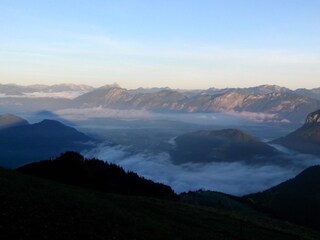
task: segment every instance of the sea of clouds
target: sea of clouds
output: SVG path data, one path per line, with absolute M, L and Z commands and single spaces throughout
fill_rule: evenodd
M 264 190 L 282 182 L 295 176 L 304 169 L 310 166 L 320 164 L 320 159 L 311 155 L 297 153 L 276 145 L 275 147 L 287 154 L 288 164 L 284 165 L 275 164 L 259 165 L 249 165 L 242 162 L 230 162 L 192 163 L 187 163 L 180 165 L 176 165 L 171 162 L 170 156 L 166 153 L 156 154 L 145 152 L 133 154 L 125 148 L 120 146 L 111 146 L 107 144 L 102 144 L 91 150 L 82 153 L 88 158 L 97 158 L 120 165 L 127 171 L 133 171 L 146 178 L 169 185 L 178 193 L 193 190 L 203 189 L 217 191 L 240 196 L 243 195 Z

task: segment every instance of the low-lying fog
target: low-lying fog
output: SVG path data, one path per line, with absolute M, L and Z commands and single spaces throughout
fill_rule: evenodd
M 255 165 L 247 165 L 240 162 L 226 163 L 227 162 L 199 164 L 189 163 L 181 165 L 174 165 L 170 160 L 170 156 L 166 153 L 155 154 L 145 153 L 132 154 L 124 148 L 119 146 L 111 147 L 103 144 L 90 151 L 83 152 L 84 155 L 89 158 L 95 157 L 110 162 L 118 164 L 127 170 L 133 171 L 146 178 L 169 185 L 178 193 L 191 190 L 205 189 L 209 190 L 218 191 L 235 195 L 242 195 L 259 191 L 266 189 L 295 176 L 304 169 L 309 166 L 320 164 L 320 159 L 310 155 L 296 153 L 280 147 L 278 148 L 286 152 L 291 161 L 291 165 L 265 165 L 261 166 Z
M 236 195 L 242 195 L 263 190 L 290 178 L 294 176 L 307 167 L 316 164 L 320 164 L 320 159 L 309 155 L 295 153 L 279 146 L 274 146 L 286 154 L 289 164 L 285 166 L 276 164 L 262 165 L 249 165 L 239 162 L 229 163 L 225 162 L 200 164 L 188 163 L 181 165 L 175 165 L 171 162 L 168 150 L 174 143 L 173 138 L 184 133 L 204 129 L 238 128 L 251 134 L 263 140 L 283 136 L 295 128 L 285 123 L 272 124 L 264 122 L 273 116 L 261 114 L 241 114 L 243 115 L 216 113 L 209 114 L 199 113 L 186 113 L 182 114 L 166 113 L 153 113 L 146 111 L 134 110 L 130 111 L 93 108 L 94 109 L 72 109 L 55 111 L 54 114 L 44 113 L 27 117 L 28 121 L 35 122 L 44 118 L 49 118 L 59 120 L 74 127 L 83 132 L 107 142 L 91 150 L 81 153 L 90 158 L 94 157 L 117 164 L 128 170 L 133 171 L 146 178 L 170 185 L 178 193 L 191 190 L 205 189 L 223 192 Z M 109 145 L 110 141 L 117 145 Z
M 111 129 L 112 128 L 126 127 L 133 128 L 170 128 L 167 122 L 178 122 L 184 124 L 184 128 L 188 124 L 196 129 L 203 129 L 240 128 L 257 137 L 262 138 L 275 138 L 284 135 L 297 127 L 285 122 L 278 122 L 276 114 L 246 112 L 204 113 L 176 113 L 152 112 L 145 110 L 128 110 L 110 109 L 99 107 L 95 108 L 67 109 L 58 110 L 53 113 L 56 115 L 73 122 L 79 127 Z M 124 125 L 121 121 L 125 121 Z M 153 124 L 149 125 L 151 121 Z M 132 126 L 133 121 L 135 124 Z M 112 122 L 109 120 L 115 120 Z

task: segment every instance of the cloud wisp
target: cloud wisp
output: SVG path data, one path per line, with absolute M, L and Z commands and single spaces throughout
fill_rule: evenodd
M 152 113 L 146 110 L 126 110 L 116 109 L 106 108 L 99 106 L 100 107 L 86 108 L 76 108 L 64 109 L 55 111 L 55 115 L 56 114 L 70 120 L 86 120 L 92 118 L 105 118 L 126 119 L 149 119 L 152 117 Z

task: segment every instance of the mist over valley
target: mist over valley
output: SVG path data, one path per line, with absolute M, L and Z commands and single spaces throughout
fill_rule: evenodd
M 169 185 L 177 192 L 201 189 L 212 190 L 237 195 L 242 195 L 263 190 L 290 178 L 309 166 L 319 164 L 319 157 L 305 153 L 301 153 L 270 142 L 294 131 L 302 122 L 287 119 L 298 114 L 300 119 L 304 119 L 303 112 L 318 107 L 317 99 L 308 100 L 308 108 L 301 111 L 299 99 L 306 97 L 288 89 L 266 85 L 253 88 L 241 89 L 215 89 L 188 91 L 184 90 L 158 89 L 144 89 L 128 90 L 122 89 L 117 85 L 108 86 L 96 89 L 88 86 L 63 85 L 59 87 L 39 87 L 34 90 L 17 86 L 9 86 L 0 100 L 0 104 L 7 106 L 2 113 L 9 112 L 17 115 L 33 124 L 46 119 L 54 120 L 76 129 L 95 141 L 96 143 L 68 150 L 80 150 L 85 157 L 100 159 L 117 164 L 144 177 Z M 163 106 L 169 101 L 178 101 L 182 98 L 191 99 L 210 96 L 213 100 L 225 95 L 227 100 L 230 94 L 246 94 L 249 98 L 254 96 L 260 100 L 268 96 L 273 96 L 278 105 L 271 103 L 269 111 L 264 102 L 255 102 L 255 108 L 238 108 L 239 104 L 222 109 L 218 108 L 213 112 L 204 111 L 200 101 L 198 111 L 178 110 L 173 110 L 172 105 Z M 162 105 L 142 105 L 138 107 L 132 107 L 132 98 L 145 98 L 146 97 L 158 104 L 161 98 Z M 224 129 L 234 129 L 238 135 L 226 135 L 224 140 L 221 135 L 209 137 L 211 133 L 226 131 Z M 278 99 L 283 95 L 283 104 L 288 104 L 287 100 L 288 94 L 298 100 L 290 102 L 290 107 L 282 108 Z M 44 97 L 38 94 L 39 88 L 43 92 L 48 91 L 51 95 Z M 247 100 L 240 104 L 244 106 L 253 100 Z M 202 133 L 204 137 L 196 139 L 197 133 Z M 105 95 L 106 102 L 97 102 Z M 239 150 L 242 149 L 244 155 L 240 157 Z M 58 156 L 60 152 L 56 151 L 52 157 Z M 240 135 L 243 139 L 241 143 L 237 139 Z M 167 99 L 173 94 L 174 100 Z M 19 98 L 17 91 L 13 88 L 19 88 Z M 81 91 L 80 95 L 76 97 L 70 97 L 76 95 Z M 43 154 L 43 159 L 50 156 Z M 115 95 L 110 95 L 111 89 Z M 71 92 L 68 98 L 64 96 Z M 56 93 L 62 93 L 58 98 Z M 280 116 L 286 116 L 281 120 Z
M 32 240 L 36 239 L 57 240 L 99 239 L 202 240 L 320 240 L 320 44 L 320 1 L 309 0 L 227 1 L 158 1 L 127 0 L 111 1 L 75 1 L 0 0 L 0 239 Z

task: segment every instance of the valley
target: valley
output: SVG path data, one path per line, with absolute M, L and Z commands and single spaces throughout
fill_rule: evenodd
M 299 230 L 288 233 L 277 228 L 278 233 L 273 233 L 273 225 L 281 225 L 265 218 L 265 214 L 318 229 L 313 220 L 301 222 L 289 216 L 285 210 L 282 215 L 273 214 L 273 205 L 267 206 L 263 201 L 268 201 L 262 192 L 294 177 L 305 169 L 320 163 L 320 159 L 317 152 L 319 119 L 318 111 L 309 112 L 300 120 L 304 112 L 317 106 L 317 99 L 306 100 L 304 95 L 298 95 L 290 90 L 273 86 L 263 86 L 245 89 L 209 89 L 205 91 L 188 91 L 165 89 L 146 89 L 126 90 L 114 85 L 95 89 L 88 87 L 71 86 L 76 90 L 69 89 L 64 85 L 58 91 L 75 91 L 70 96 L 81 90 L 81 95 L 73 98 L 63 98 L 65 92 L 57 97 L 56 90 L 45 90 L 56 96 L 43 98 L 36 94 L 31 97 L 22 92 L 22 96 L 11 95 L 13 90 L 0 99 L 0 103 L 6 106 L 10 113 L 0 116 L 0 162 L 2 167 L 16 169 L 24 174 L 29 174 L 66 184 L 101 192 L 120 194 L 151 196 L 159 197 L 162 193 L 161 186 L 169 191 L 170 199 L 179 199 L 179 203 L 173 203 L 172 211 L 179 211 L 179 207 L 193 211 L 216 211 L 217 218 L 228 223 L 229 213 L 232 221 L 242 221 L 241 219 L 253 219 L 246 228 L 244 236 L 251 235 L 260 228 L 260 220 L 264 230 L 264 234 L 285 239 L 291 239 L 291 234 L 309 239 L 305 232 L 310 230 Z M 59 155 L 67 151 L 74 151 L 83 154 L 75 157 L 85 164 L 81 168 L 73 161 L 65 165 L 59 160 Z M 202 100 L 196 103 L 196 108 L 187 107 L 186 102 L 191 105 L 203 97 L 206 102 L 209 95 L 212 100 L 212 105 L 217 108 L 203 108 Z M 111 180 L 107 176 L 114 176 L 107 170 L 119 165 L 122 175 Z M 128 181 L 141 182 L 141 186 L 126 188 L 125 172 L 129 173 Z M 60 155 L 64 161 L 73 159 L 75 155 Z M 236 237 L 229 232 L 233 227 L 226 232 L 222 230 L 222 236 Z M 211 234 L 219 234 L 214 230 L 207 235 L 197 235 L 200 239 Z M 4 170 L 3 174 L 16 175 L 20 178 L 19 174 Z M 267 100 L 268 108 L 262 100 L 271 97 L 275 101 Z M 239 101 L 235 99 L 244 94 L 248 96 Z M 40 216 L 44 216 L 43 209 L 37 207 Z M 279 107 L 283 101 L 292 106 Z M 125 236 L 132 233 L 133 229 L 124 231 Z M 171 208 L 171 203 L 161 203 L 167 208 Z M 124 202 L 136 200 L 120 197 Z M 138 177 L 150 182 L 144 184 Z M 235 105 L 228 103 L 229 96 Z M 260 218 L 258 225 L 251 225 Z M 115 222 L 121 221 L 116 214 Z M 95 221 L 95 212 L 90 221 Z M 99 181 L 94 180 L 93 176 L 99 177 Z M 106 173 L 100 172 L 102 168 L 106 169 Z M 109 181 L 114 183 L 110 185 L 104 185 Z M 225 227 L 216 225 L 218 230 Z M 285 100 L 289 96 L 295 100 Z M 27 231 L 23 234 L 34 234 Z M 118 234 L 112 230 L 110 234 Z M 284 100 L 278 100 L 280 95 Z M 226 103 L 228 108 L 222 107 Z M 310 233 L 311 240 L 314 233 Z
M 82 240 L 316 240 L 320 239 L 320 30 L 320 1 L 309 0 L 301 1 L 283 0 L 254 1 L 250 0 L 154 1 L 134 0 L 102 1 L 57 0 L 53 1 L 24 0 L 0 0 L 0 240 Z
M 1 123 L 3 128 L 0 132 L 3 140 L 1 155 L 2 166 L 14 168 L 30 162 L 58 156 L 62 152 L 70 150 L 78 151 L 90 158 L 96 157 L 119 165 L 144 177 L 170 185 L 178 192 L 201 189 L 214 190 L 237 195 L 242 195 L 265 189 L 294 176 L 307 167 L 320 163 L 320 159 L 315 155 L 310 155 L 307 150 L 299 153 L 299 149 L 291 148 L 277 141 L 299 128 L 304 123 L 280 121 L 277 116 L 285 114 L 283 108 L 274 108 L 273 114 L 269 114 L 264 102 L 258 101 L 254 103 L 265 112 L 248 112 L 228 105 L 233 112 L 223 110 L 191 112 L 182 109 L 173 111 L 168 103 L 177 101 L 211 96 L 214 101 L 233 94 L 247 94 L 246 105 L 251 98 L 259 95 L 260 100 L 272 95 L 285 98 L 291 93 L 299 99 L 306 97 L 289 89 L 270 85 L 239 89 L 178 90 L 163 88 L 126 90 L 115 84 L 97 88 L 65 84 L 54 86 L 29 87 L 1 85 L 7 97 L 0 98 L 0 103 L 10 108 L 10 113 L 15 115 L 2 115 Z M 31 97 L 27 94 L 38 92 L 36 91 L 66 94 L 72 92 L 71 96 L 82 92 L 77 98 L 71 98 Z M 303 115 L 296 109 L 295 101 L 290 101 L 291 107 L 286 110 L 295 109 L 292 113 Z M 6 105 L 9 99 L 16 107 Z M 237 136 L 243 136 L 243 143 L 237 140 Z M 268 105 L 279 104 L 278 100 L 272 101 Z M 226 131 L 234 131 L 234 135 L 228 135 Z M 19 90 L 20 94 L 18 99 L 14 94 Z M 47 104 L 47 98 L 55 105 Z M 20 122 L 25 125 L 13 127 Z M 140 103 L 136 105 L 131 99 Z M 303 104 L 318 100 L 314 99 Z M 197 106 L 202 106 L 200 101 Z

